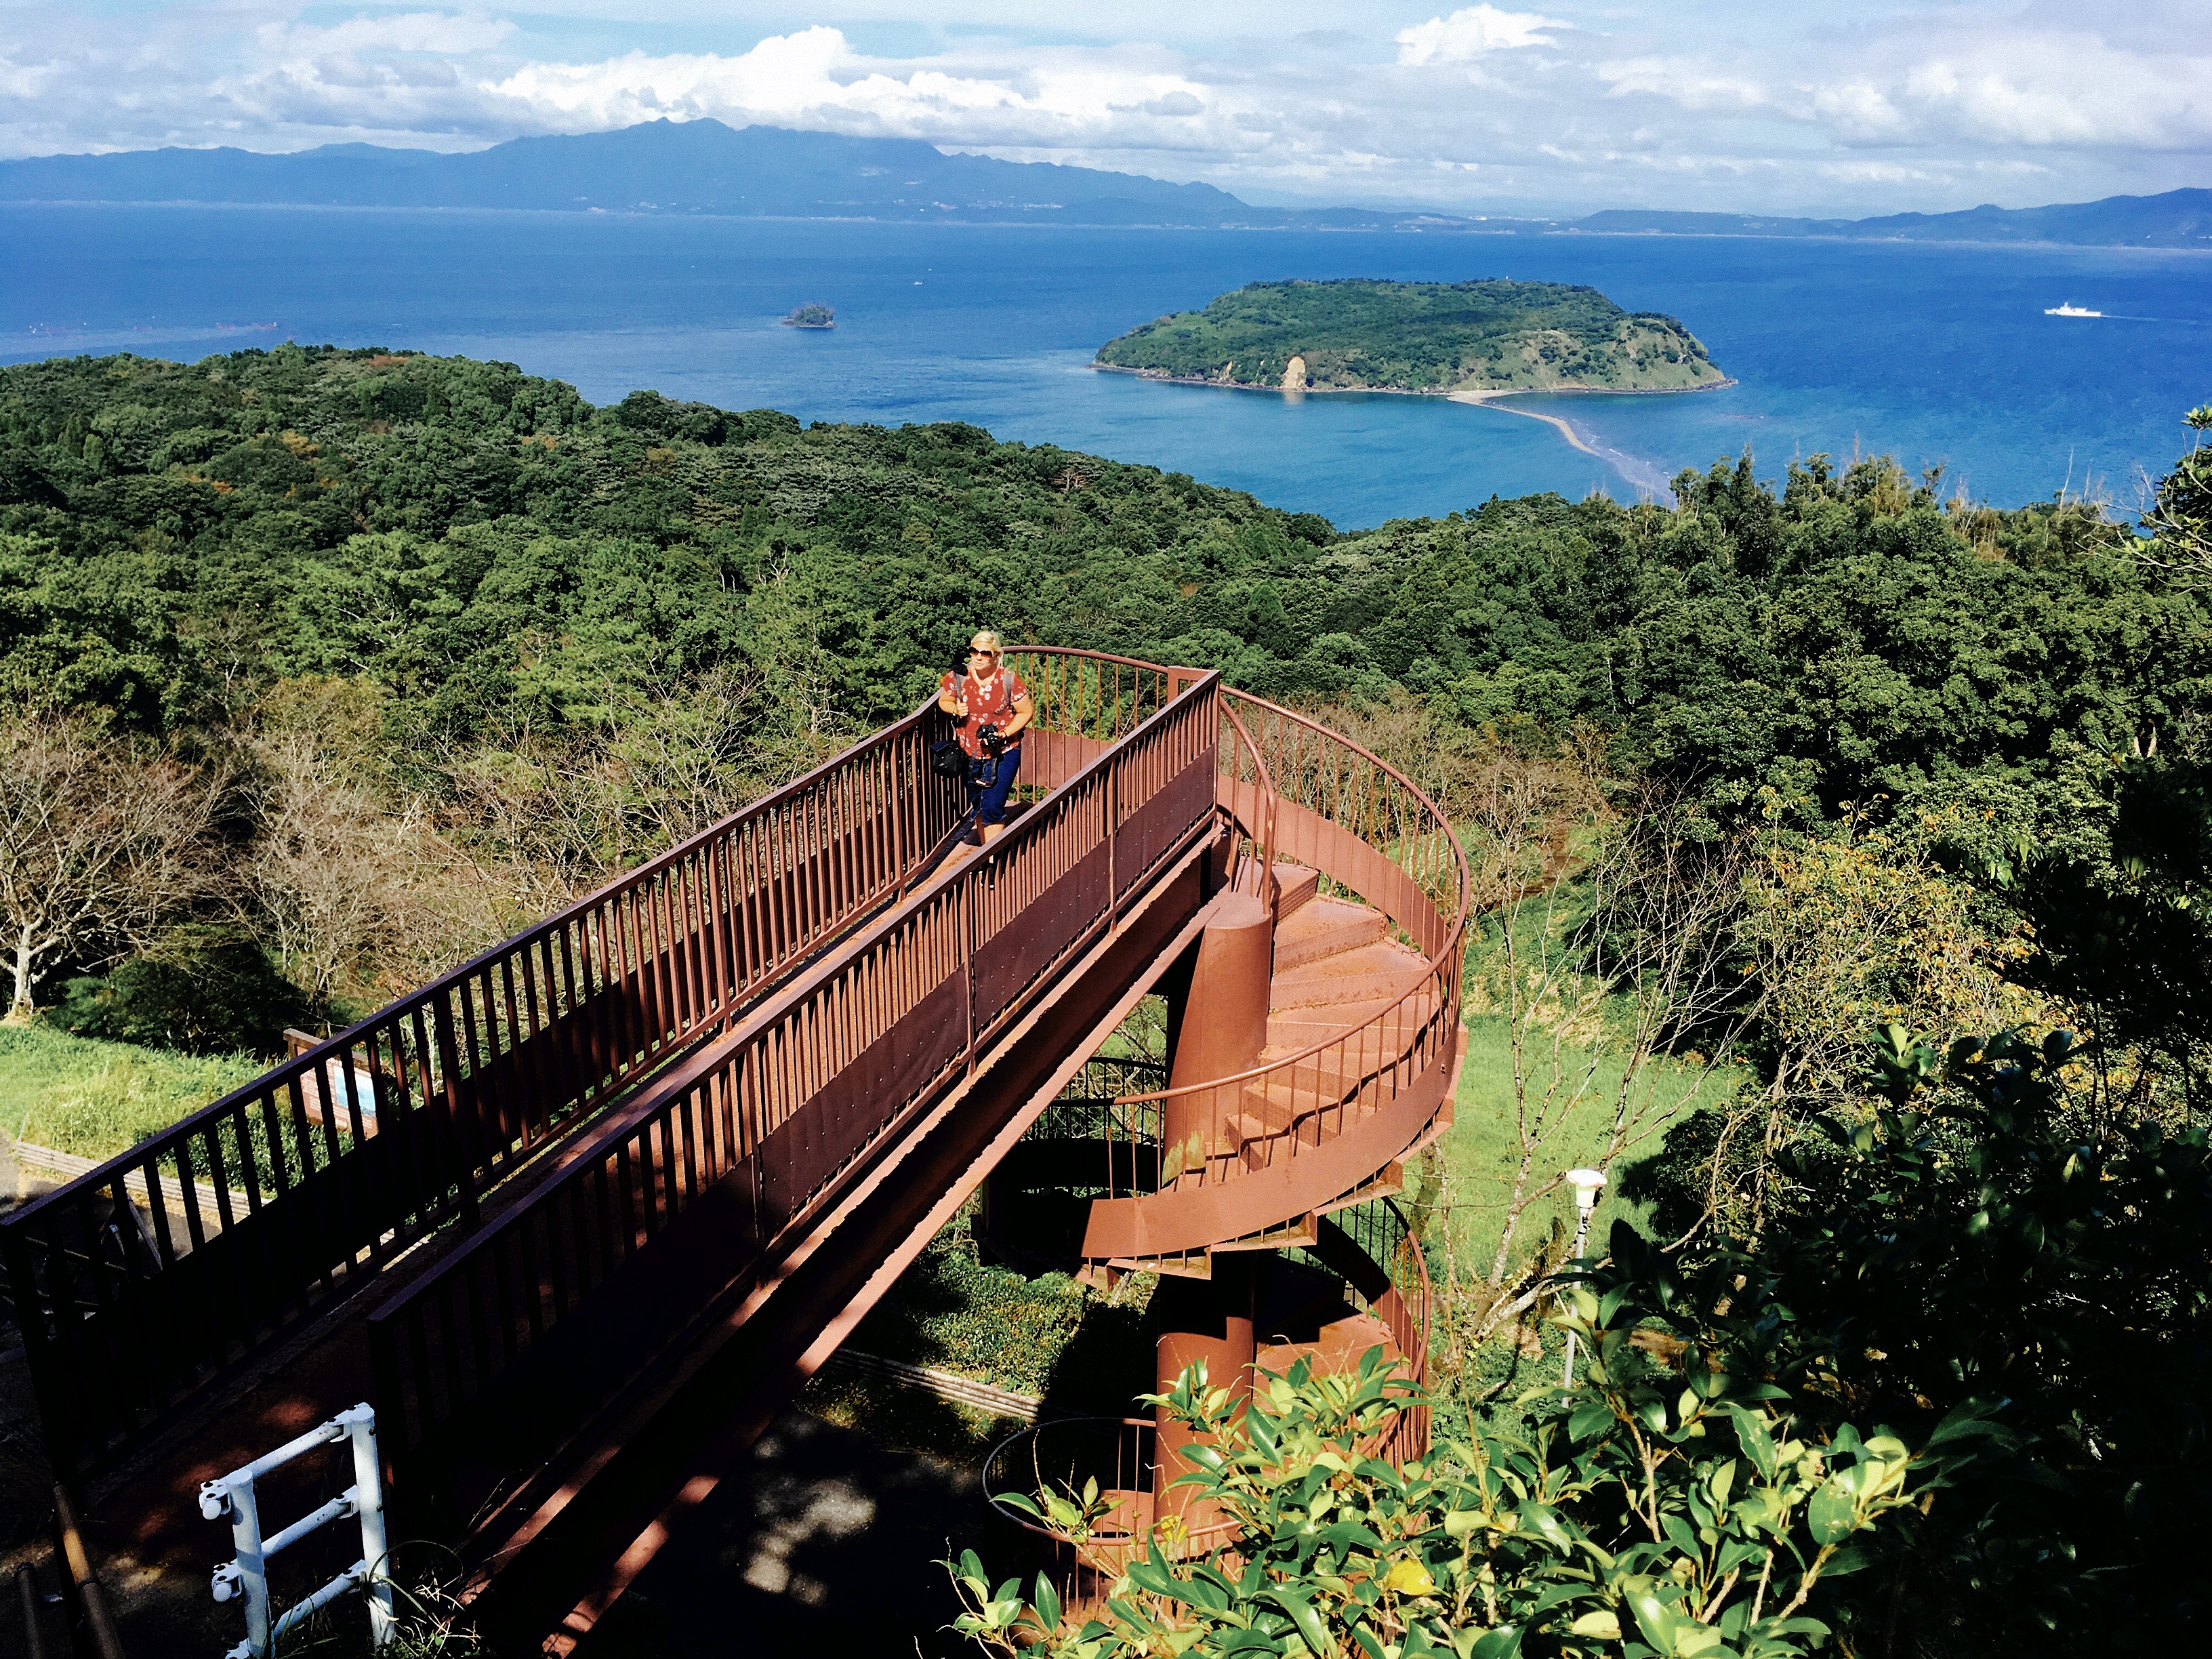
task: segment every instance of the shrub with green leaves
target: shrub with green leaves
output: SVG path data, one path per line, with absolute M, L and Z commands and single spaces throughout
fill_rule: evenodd
M 1615 1265 L 1577 1290 L 1560 1321 L 1592 1344 L 1594 1360 L 1573 1390 L 1544 1390 L 1511 1430 L 1468 1418 L 1402 1470 L 1366 1451 L 1392 1418 L 1424 1402 L 1374 1350 L 1356 1375 L 1315 1375 L 1304 1360 L 1243 1402 L 1192 1368 L 1170 1393 L 1150 1399 L 1203 1441 L 1183 1450 L 1197 1468 L 1180 1482 L 1236 1523 L 1231 1542 L 1201 1559 L 1175 1560 L 1154 1541 L 1099 1606 L 1070 1612 L 1048 1581 L 993 1584 L 972 1551 L 948 1566 L 967 1607 L 955 1627 L 992 1651 L 1036 1659 L 1110 1659 L 1142 1655 L 1365 1656 L 1365 1659 L 1510 1659 L 1523 1652 L 1613 1654 L 1643 1659 L 1779 1659 L 1819 1648 L 1832 1631 L 1823 1609 L 1829 1586 L 1859 1565 L 1858 1539 L 1925 1498 L 2003 1434 L 1978 1404 L 1954 1412 L 1917 1448 L 1882 1427 L 1812 1430 L 1788 1393 L 1735 1364 L 1742 1323 L 1710 1316 L 1727 1298 L 1680 1279 L 1624 1225 L 1615 1231 Z M 1078 1548 L 1103 1499 L 1073 1492 L 1042 1495 L 1030 1511 Z
M 307 1018 L 307 1000 L 272 967 L 259 944 L 234 928 L 188 923 L 171 930 L 150 952 L 124 962 L 106 975 L 76 977 L 64 981 L 60 1000 L 46 1018 L 61 1029 L 77 1036 L 206 1054 L 282 1052 L 284 1028 Z

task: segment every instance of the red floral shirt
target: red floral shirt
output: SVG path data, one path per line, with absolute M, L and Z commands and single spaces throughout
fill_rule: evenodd
M 956 697 L 964 700 L 969 714 L 957 724 L 957 736 L 964 751 L 974 759 L 985 756 L 979 732 L 985 725 L 1004 726 L 1018 703 L 1027 701 L 1029 690 L 1016 672 L 1001 666 L 988 687 L 971 672 L 962 676 Z M 943 676 L 942 690 L 954 690 L 954 676 Z M 1010 747 L 1019 745 L 1018 736 Z

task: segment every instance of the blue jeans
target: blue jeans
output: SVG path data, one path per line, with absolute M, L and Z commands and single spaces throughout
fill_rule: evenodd
M 976 797 L 976 830 L 975 839 L 980 841 L 981 826 L 1002 824 L 1006 821 L 1007 799 L 1018 771 L 1021 752 L 1018 744 L 1006 748 L 995 762 L 988 757 L 969 760 L 968 786 Z

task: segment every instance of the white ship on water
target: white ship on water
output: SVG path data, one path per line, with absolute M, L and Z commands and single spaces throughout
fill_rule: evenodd
M 2045 308 L 2044 314 L 2052 316 L 2078 318 L 2102 317 L 2103 313 L 2099 310 L 2079 307 L 2069 302 L 2057 307 Z

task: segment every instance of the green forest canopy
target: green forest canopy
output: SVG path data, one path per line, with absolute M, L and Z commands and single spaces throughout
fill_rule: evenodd
M 1970 1036 L 1948 1056 L 1890 1032 L 1887 1110 L 1845 1102 L 1825 1136 L 1785 1124 L 1771 1157 L 1794 1182 L 1753 1274 L 1716 1239 L 1695 1270 L 1788 1292 L 1787 1320 L 1735 1300 L 1747 1379 L 1807 1363 L 1792 1413 L 1867 1401 L 1910 1432 L 1960 1393 L 1993 1399 L 2029 1450 L 1889 1531 L 1824 1611 L 1869 1638 L 1852 1651 L 1983 1655 L 2076 1650 L 2081 1633 L 2111 1630 L 2138 1645 L 2201 1617 L 2205 1267 L 2204 880 L 2212 825 L 2202 736 L 2212 660 L 2205 586 L 2092 506 L 1973 507 L 1881 459 L 1794 463 L 1775 488 L 1745 458 L 1677 477 L 1673 507 L 1534 495 L 1351 532 L 1160 470 L 995 440 L 975 426 L 817 426 L 635 393 L 605 409 L 505 363 L 290 346 L 179 365 L 125 356 L 0 368 L 0 738 L 55 725 L 224 792 L 196 847 L 210 856 L 204 927 L 234 914 L 327 1018 L 340 992 L 397 991 L 519 917 L 464 909 L 483 890 L 533 916 L 744 796 L 747 745 L 799 739 L 765 775 L 912 707 L 973 627 L 1223 670 L 1235 684 L 1345 720 L 1416 710 L 1424 739 L 1508 757 L 1573 750 L 1686 801 L 1691 837 L 1756 821 L 1771 842 L 1851 848 L 1842 825 L 1910 823 L 1941 856 L 1940 878 L 1996 907 L 2008 882 L 2034 923 L 2033 956 L 2008 964 L 2089 1013 L 2102 1082 L 2077 1101 L 2069 1042 Z M 2207 452 L 2192 451 L 2160 496 L 2161 532 L 2205 553 Z M 1690 1136 L 1656 1160 L 1655 1216 L 1698 1198 L 1723 1152 Z M 1680 1382 L 1656 1372 L 1648 1420 L 1677 1442 Z M 52 971 L 112 963 L 140 943 L 110 930 Z M 125 969 L 82 995 L 122 1019 Z M 308 902 L 336 894 L 353 907 L 325 926 Z M 127 968 L 184 971 L 154 950 Z
M 1317 388 L 1418 391 L 1601 387 L 1616 390 L 1683 390 L 1723 382 L 1703 346 L 1676 319 L 1655 313 L 1629 313 L 1588 286 L 1491 279 L 1449 284 L 1354 279 L 1255 283 L 1216 298 L 1201 311 L 1166 315 L 1108 342 L 1097 355 L 1100 364 L 1170 376 L 1249 386 L 1280 386 L 1293 356 L 1304 360 L 1306 382 Z
M 1795 464 L 1778 494 L 1743 460 L 1680 479 L 1676 509 L 1538 495 L 1351 533 L 1170 472 L 994 439 L 973 426 L 801 425 L 773 410 L 735 414 L 640 392 L 606 409 L 503 363 L 290 346 L 179 365 L 128 356 L 55 361 L 0 369 L 0 690 L 15 706 L 83 707 L 149 733 L 213 720 L 289 677 L 340 677 L 375 689 L 392 739 L 485 740 L 513 721 L 590 726 L 621 696 L 742 663 L 805 672 L 846 720 L 878 724 L 911 706 L 971 627 L 1223 669 L 1240 685 L 1292 702 L 1417 694 L 1455 721 L 1536 742 L 1583 721 L 1604 731 L 1618 768 L 1677 779 L 1726 816 L 1770 789 L 1796 820 L 1820 823 L 1847 803 L 1972 804 L 1994 853 L 2023 838 L 2093 836 L 2117 760 L 2190 728 L 2204 706 L 2212 654 L 2202 596 L 2156 580 L 2123 530 L 2075 508 L 1949 509 L 1885 461 Z

